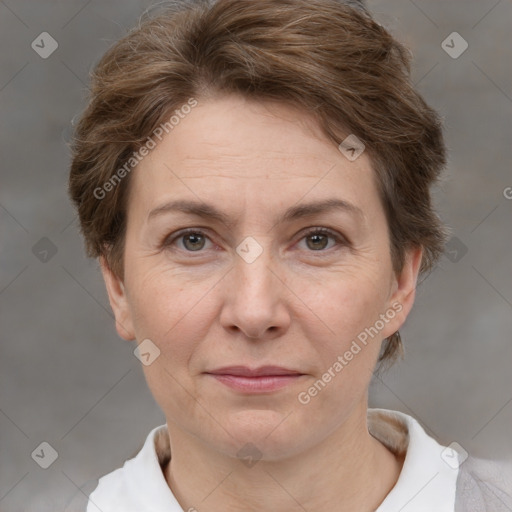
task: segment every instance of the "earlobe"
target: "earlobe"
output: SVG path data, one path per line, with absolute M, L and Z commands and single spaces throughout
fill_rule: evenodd
M 421 265 L 423 251 L 421 247 L 414 247 L 407 251 L 403 267 L 400 275 L 396 276 L 396 283 L 394 291 L 389 302 L 389 307 L 398 312 L 394 320 L 392 328 L 394 332 L 398 331 L 403 325 L 412 308 L 415 299 L 415 295 L 419 272 Z
M 105 283 L 109 299 L 110 304 L 114 314 L 116 323 L 116 329 L 120 337 L 128 341 L 136 339 L 135 337 L 131 315 L 130 308 L 125 290 L 125 286 L 123 282 L 110 268 L 105 258 L 101 255 L 100 260 L 100 266 Z

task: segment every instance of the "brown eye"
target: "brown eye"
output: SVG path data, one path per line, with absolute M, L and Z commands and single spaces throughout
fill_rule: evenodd
M 344 246 L 348 245 L 344 237 L 335 232 L 325 228 L 314 228 L 305 234 L 302 240 L 306 240 L 306 247 L 311 252 L 330 252 L 325 248 L 328 248 L 329 240 L 335 241 L 328 249 L 338 246 Z
M 209 238 L 206 234 L 199 230 L 195 229 L 191 229 L 179 232 L 172 236 L 165 239 L 162 245 L 166 248 L 173 249 L 173 245 L 178 245 L 178 249 L 187 252 L 199 252 L 205 248 L 206 242 Z M 182 242 L 179 245 L 178 242 Z
M 188 250 L 195 251 L 200 250 L 204 247 L 205 243 L 205 239 L 203 235 L 199 233 L 193 233 L 187 234 L 182 236 L 183 242 L 184 247 Z
M 305 239 L 312 243 L 307 243 L 308 248 L 315 250 L 319 250 L 324 249 L 328 244 L 328 240 L 329 236 L 322 233 L 314 233 L 316 234 L 308 235 Z

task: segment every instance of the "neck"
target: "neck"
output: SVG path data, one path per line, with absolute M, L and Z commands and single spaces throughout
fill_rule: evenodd
M 250 510 L 294 512 L 298 510 L 321 510 L 331 512 L 343 510 L 374 511 L 380 504 L 396 483 L 403 464 L 403 457 L 397 457 L 376 439 L 369 434 L 366 419 L 366 404 L 354 411 L 342 426 L 319 443 L 295 456 L 282 460 L 272 461 L 260 460 L 250 467 L 213 449 L 207 447 L 175 425 L 168 422 L 172 457 L 164 472 L 167 482 L 183 509 L 207 509 L 211 512 L 238 512 Z

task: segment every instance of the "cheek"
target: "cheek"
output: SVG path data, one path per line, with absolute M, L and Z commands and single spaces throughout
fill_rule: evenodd
M 195 415 L 197 392 L 194 379 L 190 374 L 190 363 L 203 340 L 207 338 L 208 332 L 215 317 L 215 312 L 211 301 L 212 283 L 189 283 L 185 285 L 183 279 L 176 275 L 172 276 L 165 272 L 148 272 L 138 284 L 132 305 L 132 309 L 137 340 L 151 339 L 161 352 L 153 363 L 147 366 L 143 365 L 143 369 L 148 386 L 160 407 L 168 413 L 173 410 L 177 417 Z
M 345 268 L 336 272 L 330 272 L 314 279 L 296 279 L 293 285 L 294 292 L 300 297 L 307 306 L 311 316 L 311 323 L 303 322 L 302 327 L 314 326 L 317 336 L 321 328 L 325 338 L 330 338 L 341 343 L 349 341 L 367 327 L 373 325 L 386 305 L 387 291 L 387 282 L 384 275 L 359 267 L 349 269 Z
M 360 273 L 337 275 L 338 279 L 322 279 L 323 286 L 315 292 L 307 293 L 307 289 L 316 289 L 311 286 L 302 290 L 304 301 L 310 308 L 309 317 L 302 319 L 301 324 L 305 338 L 309 340 L 312 357 L 316 358 L 315 374 L 301 390 L 302 394 L 298 397 L 299 411 L 303 411 L 312 430 L 322 432 L 326 428 L 332 428 L 344 421 L 349 413 L 364 397 L 373 374 L 380 349 L 382 337 L 378 335 L 372 336 L 365 330 L 373 326 L 385 307 L 385 291 L 375 287 L 375 276 L 364 280 Z M 327 420 L 325 415 L 325 411 L 330 411 Z
M 172 267 L 163 265 L 152 255 L 146 256 L 137 252 L 137 247 L 127 247 L 127 255 L 130 254 L 132 258 L 126 257 L 126 273 L 127 287 L 130 291 L 130 304 L 135 323 L 141 329 L 151 326 L 151 330 L 157 333 L 162 330 L 167 330 L 172 327 L 175 322 L 193 307 L 193 297 L 188 291 L 194 291 L 195 286 L 190 286 L 190 280 Z M 135 246 L 134 241 L 131 246 Z
M 312 356 L 319 362 L 315 366 L 316 378 L 320 380 L 321 396 L 316 403 L 322 407 L 340 407 L 340 403 L 350 402 L 359 397 L 366 389 L 372 376 L 380 350 L 383 337 L 372 329 L 386 306 L 386 297 L 385 276 L 372 272 L 363 273 L 362 267 L 351 271 L 338 272 L 328 277 L 324 276 L 318 283 L 310 281 L 308 285 L 298 289 L 297 295 L 301 296 L 308 307 L 306 315 L 300 322 L 305 339 L 309 340 Z M 322 382 L 326 384 L 324 391 Z
M 188 362 L 194 349 L 206 335 L 215 313 L 211 300 L 212 284 L 210 280 L 205 280 L 192 282 L 189 277 L 174 273 L 168 270 L 164 271 L 150 270 L 140 274 L 140 278 L 132 282 L 135 291 L 131 298 L 133 320 L 136 336 L 139 341 L 149 337 L 161 350 L 161 362 L 174 371 L 185 366 Z

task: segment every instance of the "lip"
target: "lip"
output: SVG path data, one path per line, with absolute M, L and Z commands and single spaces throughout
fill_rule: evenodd
M 230 375 L 246 377 L 277 376 L 302 375 L 299 371 L 278 366 L 268 365 L 253 369 L 248 367 L 238 365 L 240 366 L 229 366 L 205 372 L 207 373 L 217 375 Z
M 264 366 L 254 369 L 243 366 L 230 366 L 206 372 L 207 375 L 210 375 L 223 384 L 233 389 L 244 392 L 253 393 L 270 392 L 275 391 L 295 382 L 304 375 L 298 371 L 277 366 Z

